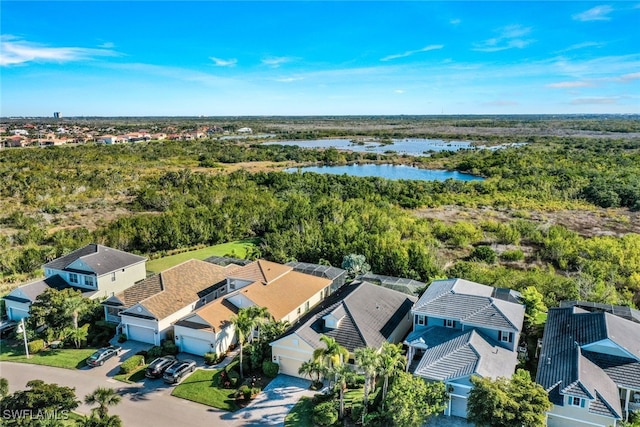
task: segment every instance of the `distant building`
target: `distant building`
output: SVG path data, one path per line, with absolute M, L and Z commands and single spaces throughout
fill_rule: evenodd
M 54 112 L 53 115 L 54 118 L 57 119 L 61 118 L 62 116 L 61 112 Z
M 246 134 L 250 134 L 252 133 L 252 129 L 247 127 L 244 127 L 237 130 L 237 133 Z

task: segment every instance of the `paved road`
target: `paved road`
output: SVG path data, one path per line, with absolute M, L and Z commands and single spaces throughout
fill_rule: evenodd
M 283 425 L 284 417 L 301 396 L 313 394 L 307 388 L 310 382 L 282 375 L 273 380 L 267 388 L 246 408 L 235 413 L 231 413 L 170 396 L 173 387 L 163 384 L 162 380 L 147 380 L 141 385 L 129 385 L 110 378 L 118 370 L 117 365 L 120 361 L 114 358 L 101 367 L 74 370 L 16 363 L 4 362 L 0 364 L 0 376 L 9 379 L 10 393 L 23 388 L 30 379 L 41 379 L 48 383 L 55 383 L 76 388 L 76 394 L 80 400 L 99 386 L 117 388 L 123 397 L 122 402 L 117 406 L 110 409 L 110 413 L 119 415 L 126 427 L 184 427 L 209 425 L 233 427 L 267 425 Z M 77 409 L 79 413 L 90 414 L 90 407 L 83 404 Z

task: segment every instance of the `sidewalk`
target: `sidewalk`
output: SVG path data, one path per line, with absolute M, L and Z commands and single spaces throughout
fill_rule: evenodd
M 219 363 L 214 365 L 204 367 L 204 369 L 221 369 L 225 367 L 232 362 L 235 357 L 239 355 L 240 349 L 241 348 L 237 347 L 235 349 L 227 353 L 226 357 Z

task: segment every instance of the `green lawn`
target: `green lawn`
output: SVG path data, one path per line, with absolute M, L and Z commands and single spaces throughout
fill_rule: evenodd
M 119 374 L 114 376 L 114 379 L 127 383 L 131 384 L 143 381 L 146 377 L 145 376 L 145 371 L 148 365 L 144 365 L 138 369 L 128 374 Z
M 302 397 L 298 402 L 287 415 L 285 419 L 285 427 L 303 427 L 312 426 L 313 410 L 314 407 L 312 399 L 308 397 Z
M 208 370 L 198 369 L 176 387 L 172 393 L 173 396 L 189 400 L 224 410 L 229 411 L 234 411 L 238 408 L 235 402 L 234 394 L 236 390 L 221 388 L 213 384 L 219 384 L 219 370 Z
M 202 260 L 211 256 L 221 256 L 232 255 L 237 258 L 245 258 L 247 253 L 248 249 L 256 245 L 257 239 L 246 239 L 244 240 L 236 241 L 208 247 L 152 260 L 146 263 L 147 270 L 153 273 L 158 273 L 190 259 L 197 259 Z
M 77 369 L 85 365 L 85 359 L 97 350 L 92 348 L 86 349 L 66 349 L 68 348 L 45 350 L 31 356 L 27 359 L 25 354 L 23 345 L 15 343 L 6 345 L 4 342 L 0 353 L 0 361 L 11 362 L 16 362 L 50 366 L 71 369 Z

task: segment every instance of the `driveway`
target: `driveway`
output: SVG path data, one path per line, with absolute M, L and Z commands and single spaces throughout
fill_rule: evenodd
M 309 389 L 310 381 L 286 375 L 280 374 L 270 382 L 260 394 L 245 408 L 233 413 L 226 414 L 221 418 L 234 422 L 228 425 L 256 427 L 261 426 L 284 426 L 285 417 L 302 396 L 313 396 L 316 392 Z
M 437 417 L 433 417 L 426 423 L 424 427 L 474 427 L 474 424 L 468 423 L 465 419 L 457 417 L 448 417 L 441 415 Z
M 109 413 L 121 416 L 124 426 L 185 427 L 199 427 L 206 425 L 237 427 L 242 426 L 282 426 L 286 415 L 299 399 L 305 395 L 311 396 L 315 393 L 307 389 L 309 385 L 309 381 L 282 375 L 277 376 L 248 407 L 234 413 L 227 412 L 171 396 L 174 387 L 165 384 L 160 380 L 147 380 L 142 384 L 126 384 L 113 379 L 107 375 L 118 368 L 119 361 L 136 353 L 136 344 L 129 344 L 127 353 L 111 359 L 102 367 L 73 370 L 43 366 L 9 362 L 3 362 L 0 366 L 0 375 L 8 379 L 11 393 L 19 389 L 24 389 L 28 380 L 40 379 L 48 383 L 55 383 L 76 388 L 76 397 L 81 400 L 98 387 L 111 387 L 117 389 L 123 398 L 120 404 L 110 409 Z M 83 403 L 77 411 L 83 414 L 90 414 L 90 407 Z

